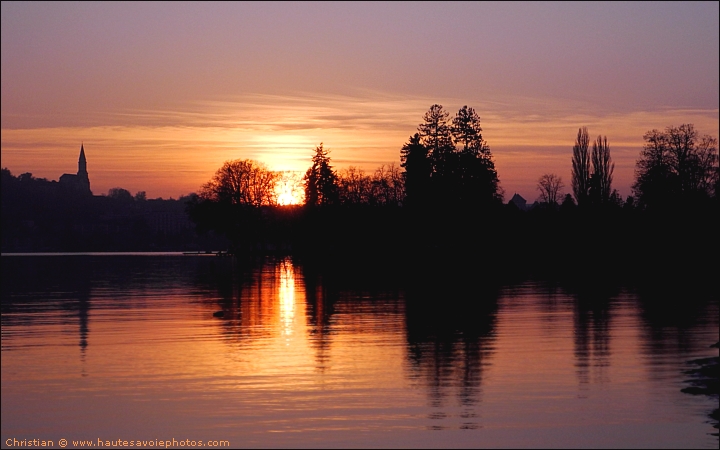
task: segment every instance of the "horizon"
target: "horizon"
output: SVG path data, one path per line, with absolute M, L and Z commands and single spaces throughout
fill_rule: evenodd
M 323 142 L 337 171 L 353 165 L 371 173 L 382 164 L 400 164 L 400 150 L 417 128 L 429 106 L 438 102 L 453 116 L 464 104 L 474 108 L 480 116 L 484 136 L 493 154 L 505 203 L 517 192 L 530 203 L 537 198 L 536 182 L 545 172 L 560 175 L 569 194 L 572 147 L 579 127 L 588 126 L 590 138 L 607 136 L 616 170 L 613 185 L 625 199 L 629 194 L 645 131 L 692 123 L 700 135 L 719 136 L 720 25 L 718 2 L 597 4 L 570 3 L 490 4 L 439 3 L 423 4 L 286 3 L 272 4 L 59 4 L 2 2 L 2 165 L 16 175 L 30 171 L 35 177 L 56 180 L 64 173 L 76 173 L 80 144 L 84 145 L 93 193 L 100 195 L 115 187 L 147 193 L 148 198 L 176 198 L 199 190 L 226 160 L 251 159 L 264 163 L 272 170 L 306 171 L 314 148 Z

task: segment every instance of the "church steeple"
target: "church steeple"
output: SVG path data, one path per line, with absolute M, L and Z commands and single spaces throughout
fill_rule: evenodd
M 84 150 L 84 145 L 82 142 L 80 152 L 78 163 L 78 170 L 77 174 L 64 174 L 59 178 L 60 185 L 62 185 L 66 192 L 73 193 L 79 193 L 92 195 L 92 191 L 90 189 L 90 183 L 87 168 L 87 162 Z
M 83 175 L 87 176 L 87 164 L 86 157 L 84 151 L 84 144 L 81 143 L 81 147 L 78 165 L 78 175 Z
M 84 145 L 85 144 L 81 143 L 81 147 L 78 164 L 78 168 L 77 179 L 79 183 L 86 192 L 91 193 L 90 187 L 89 176 L 87 170 L 87 162 L 84 150 Z

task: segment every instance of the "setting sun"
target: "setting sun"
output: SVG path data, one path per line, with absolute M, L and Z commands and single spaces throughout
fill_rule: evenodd
M 302 204 L 304 201 L 304 194 L 302 182 L 302 178 L 298 172 L 288 171 L 283 171 L 277 180 L 275 189 L 278 204 L 282 206 Z

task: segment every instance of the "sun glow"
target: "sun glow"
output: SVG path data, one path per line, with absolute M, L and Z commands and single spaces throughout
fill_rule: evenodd
M 302 204 L 304 201 L 304 191 L 302 182 L 302 178 L 299 173 L 291 171 L 282 171 L 276 182 L 275 193 L 276 191 L 277 201 L 279 205 L 293 205 Z

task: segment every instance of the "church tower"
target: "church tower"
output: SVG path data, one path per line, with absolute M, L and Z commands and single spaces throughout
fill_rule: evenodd
M 81 147 L 78 164 L 78 170 L 77 174 L 63 174 L 59 180 L 60 185 L 68 192 L 87 194 L 92 195 L 87 169 L 87 162 L 84 150 L 84 144 L 81 144 Z
M 81 148 L 80 153 L 78 167 L 78 175 L 82 175 L 83 173 L 86 177 L 87 175 L 87 166 L 86 157 L 84 151 L 84 144 L 81 144 Z
M 89 178 L 87 170 L 87 163 L 85 154 L 84 149 L 84 144 L 81 144 L 80 156 L 79 157 L 77 178 L 79 183 L 84 191 L 90 192 L 90 185 Z

